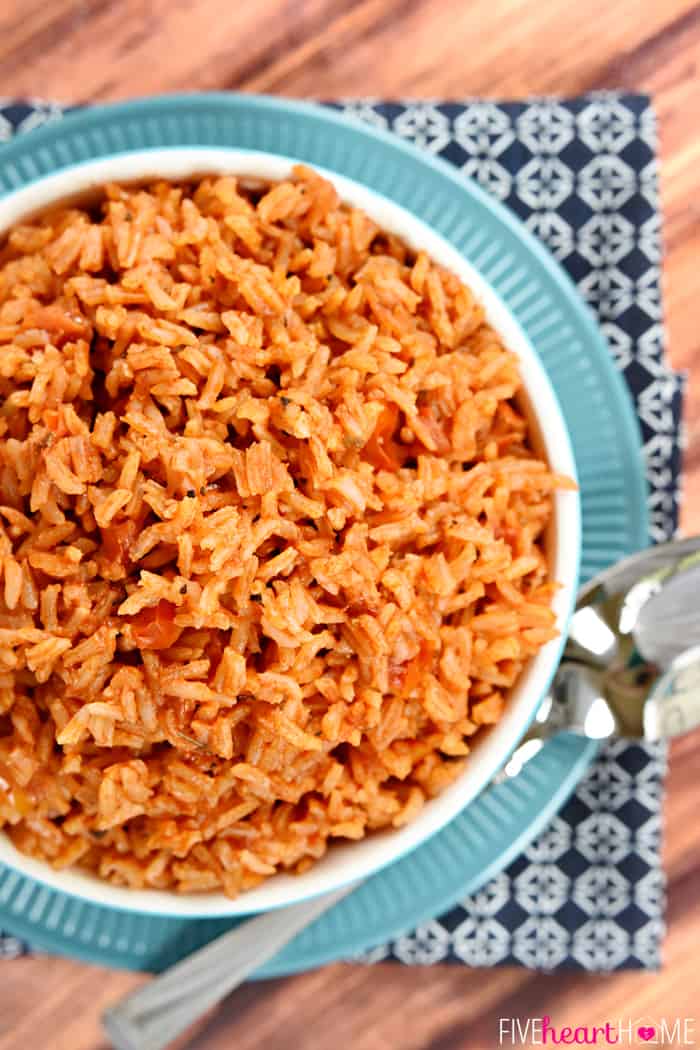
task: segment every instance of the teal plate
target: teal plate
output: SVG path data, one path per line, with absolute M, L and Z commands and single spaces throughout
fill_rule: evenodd
M 565 273 L 514 216 L 451 167 L 392 136 L 323 107 L 255 96 L 200 95 L 157 98 L 79 111 L 4 145 L 0 153 L 0 195 L 76 163 L 130 150 L 191 145 L 250 149 L 288 155 L 357 180 L 416 214 L 460 250 L 500 294 L 533 342 L 557 393 L 571 434 L 581 488 L 583 524 L 582 580 L 648 543 L 646 491 L 640 463 L 640 433 L 630 399 L 594 320 Z M 374 876 L 291 943 L 258 974 L 267 977 L 288 974 L 359 953 L 442 912 L 510 863 L 548 822 L 570 794 L 595 754 L 595 745 L 567 735 L 551 740 L 515 781 L 490 787 L 430 841 Z M 231 919 L 192 920 L 140 915 L 97 906 L 53 890 L 0 865 L 0 926 L 42 949 L 116 967 L 159 971 L 237 923 Z

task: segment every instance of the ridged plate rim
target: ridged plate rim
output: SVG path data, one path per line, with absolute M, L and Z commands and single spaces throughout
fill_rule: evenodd
M 646 489 L 641 468 L 639 427 L 624 382 L 616 371 L 595 321 L 566 274 L 519 220 L 451 166 L 386 133 L 325 107 L 264 97 L 215 94 L 161 97 L 78 111 L 2 146 L 0 153 L 0 193 L 8 192 L 63 167 L 110 153 L 174 145 L 226 145 L 288 154 L 363 182 L 425 220 L 468 257 L 504 299 L 536 347 L 564 407 L 578 465 L 583 504 L 583 579 L 645 544 L 648 535 Z M 491 787 L 428 843 L 372 878 L 286 948 L 259 976 L 278 976 L 351 955 L 392 937 L 445 909 L 503 867 L 525 847 L 568 797 L 595 753 L 595 745 L 565 736 L 550 742 L 514 783 Z M 0 869 L 0 925 L 41 948 L 109 965 L 135 969 L 160 969 L 233 924 L 233 920 L 193 920 L 131 915 L 67 897 L 9 869 Z M 599 470 L 603 453 L 608 471 Z

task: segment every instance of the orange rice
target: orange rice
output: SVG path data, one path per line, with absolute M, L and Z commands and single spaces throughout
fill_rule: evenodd
M 486 323 L 480 306 L 460 280 L 338 200 L 333 185 L 300 167 L 289 181 L 271 185 L 224 176 L 138 188 L 108 185 L 90 206 L 63 207 L 13 228 L 0 251 L 0 823 L 19 849 L 59 867 L 76 864 L 121 885 L 237 894 L 279 870 L 303 871 L 336 839 L 359 839 L 374 829 L 401 826 L 459 773 L 478 727 L 496 722 L 525 662 L 554 634 L 550 579 L 541 540 L 552 513 L 552 490 L 564 484 L 530 448 L 526 422 L 514 400 L 521 385 L 516 358 Z

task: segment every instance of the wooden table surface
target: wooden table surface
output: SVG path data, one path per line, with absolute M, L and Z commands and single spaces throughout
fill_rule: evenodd
M 666 240 L 664 290 L 672 365 L 689 371 L 683 530 L 700 533 L 700 132 L 700 5 L 692 0 L 490 0 L 51 0 L 4 0 L 0 8 L 0 96 L 39 96 L 68 101 L 102 101 L 168 91 L 232 89 L 305 97 L 374 96 L 397 97 L 521 97 L 534 94 L 572 94 L 598 88 L 623 88 L 653 93 L 660 121 L 662 193 Z M 299 977 L 243 987 L 190 1042 L 200 1050 L 324 1050 L 329 1045 L 356 1050 L 488 1050 L 497 1045 L 498 1017 L 550 1015 L 556 1024 L 598 1024 L 623 1016 L 696 1016 L 699 1046 L 700 838 L 696 771 L 700 768 L 700 736 L 696 734 L 674 746 L 666 812 L 665 860 L 669 877 L 669 931 L 661 975 L 626 973 L 615 977 L 541 976 L 517 968 L 480 972 L 454 966 L 417 971 L 390 965 L 370 969 L 341 964 Z M 36 958 L 4 963 L 0 996 L 0 1050 L 97 1050 L 106 1046 L 97 1025 L 100 1009 L 144 979 L 63 960 Z

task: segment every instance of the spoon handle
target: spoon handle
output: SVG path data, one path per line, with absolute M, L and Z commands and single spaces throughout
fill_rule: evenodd
M 103 1013 L 102 1023 L 116 1050 L 161 1050 L 283 948 L 290 940 L 352 890 L 356 883 L 329 894 L 322 895 L 301 903 L 265 913 L 246 921 L 191 955 Z

